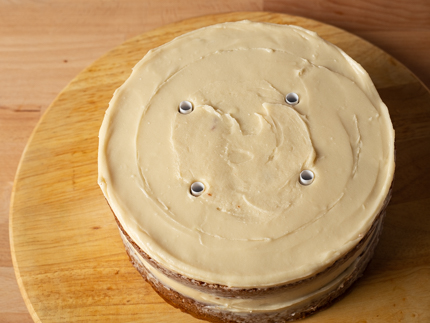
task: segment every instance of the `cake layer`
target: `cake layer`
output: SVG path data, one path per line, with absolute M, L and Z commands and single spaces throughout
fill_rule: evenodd
M 380 99 L 367 73 L 340 49 L 318 37 L 315 33 L 297 27 L 257 23 L 244 21 L 211 26 L 186 34 L 150 52 L 136 65 L 131 76 L 115 94 L 106 113 L 100 133 L 99 162 L 99 183 L 120 224 L 135 243 L 151 258 L 168 270 L 198 281 L 238 288 L 271 287 L 302 280 L 323 271 L 354 248 L 370 229 L 382 207 L 392 182 L 394 169 L 394 133 L 387 109 Z M 301 170 L 311 170 L 315 176 L 313 184 L 305 186 L 298 183 Z M 190 185 L 197 180 L 207 187 L 201 196 L 190 195 Z M 178 112 L 178 104 L 185 99 L 193 104 L 193 111 L 187 115 Z M 299 101 L 296 105 L 287 104 L 284 97 L 291 92 L 298 93 Z

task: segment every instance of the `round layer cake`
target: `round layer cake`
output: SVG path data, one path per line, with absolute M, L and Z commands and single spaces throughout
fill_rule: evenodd
M 363 68 L 340 49 L 301 27 L 243 21 L 215 25 L 190 32 L 148 52 L 136 66 L 128 80 L 116 91 L 107 111 L 100 132 L 99 157 L 99 184 L 115 216 L 128 254 L 140 273 L 167 302 L 197 317 L 216 322 L 283 322 L 301 318 L 331 304 L 361 275 L 372 255 L 380 234 L 394 172 L 394 132 L 387 108 L 381 100 L 370 78 Z

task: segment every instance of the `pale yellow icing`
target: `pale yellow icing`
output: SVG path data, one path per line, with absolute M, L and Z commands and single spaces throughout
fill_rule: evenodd
M 142 250 L 164 267 L 193 279 L 235 287 L 271 286 L 302 279 L 324 269 L 355 246 L 369 229 L 387 196 L 394 174 L 394 133 L 387 109 L 366 72 L 340 49 L 320 38 L 314 33 L 298 27 L 244 21 L 216 25 L 191 32 L 149 52 L 135 67 L 129 79 L 116 91 L 107 111 L 100 132 L 99 159 L 99 182 L 104 194 L 122 226 Z M 307 187 L 298 182 L 300 170 L 311 169 L 315 175 L 315 181 Z M 190 195 L 190 184 L 201 180 L 207 187 L 200 197 Z M 191 101 L 195 109 L 189 114 L 179 114 L 177 105 L 184 100 Z M 290 92 L 298 93 L 300 100 L 296 106 L 285 104 L 285 95 Z

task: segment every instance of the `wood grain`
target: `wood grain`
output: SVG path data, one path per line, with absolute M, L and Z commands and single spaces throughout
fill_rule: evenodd
M 339 0 L 314 0 L 306 1 L 284 0 L 264 0 L 264 10 L 269 11 L 283 12 L 318 20 L 342 28 L 368 40 L 404 63 L 429 87 L 430 83 L 430 55 L 422 49 L 430 47 L 430 1 L 413 0 L 408 1 L 362 0 L 347 1 Z
M 17 284 L 11 280 L 13 270 L 10 252 L 8 231 L 9 223 L 9 201 L 14 178 L 19 159 L 32 130 L 45 110 L 62 88 L 85 67 L 108 50 L 129 38 L 165 24 L 191 17 L 221 12 L 262 10 L 283 12 L 316 19 L 346 29 L 372 42 L 398 59 L 409 68 L 429 87 L 430 83 L 430 35 L 429 2 L 425 0 L 374 0 L 370 1 L 330 0 L 304 0 L 300 1 L 282 0 L 244 0 L 231 2 L 227 0 L 178 0 L 140 1 L 132 0 L 84 1 L 46 0 L 42 1 L 22 0 L 13 1 L 0 0 L 0 97 L 0 301 L 0 322 L 33 322 L 22 300 Z M 403 169 L 413 168 L 414 177 L 401 188 L 397 183 L 393 202 L 402 207 L 402 212 L 428 214 L 428 204 L 402 203 L 406 198 L 424 198 L 428 185 L 428 178 L 420 180 L 418 170 L 425 170 L 429 154 L 425 140 L 422 145 L 412 140 L 412 148 L 406 141 L 401 149 L 406 156 L 398 157 L 398 163 Z M 428 132 L 428 123 L 422 110 L 414 113 L 412 107 L 404 110 L 405 120 L 397 119 L 397 123 L 408 123 L 411 131 Z M 416 252 L 428 246 L 425 241 L 420 244 L 416 238 L 409 242 L 402 240 L 394 245 L 408 259 L 407 250 Z M 420 229 L 418 224 L 407 229 L 407 235 L 424 235 L 430 226 L 424 221 Z M 402 238 L 406 235 L 395 220 L 384 230 Z M 391 247 L 387 245 L 384 254 L 389 260 L 396 257 L 398 251 L 389 252 Z M 407 156 L 410 149 L 417 149 L 418 155 Z M 403 96 L 415 93 L 404 87 Z M 387 91 L 384 100 L 396 99 Z M 423 94 L 412 100 L 427 100 Z M 401 175 L 405 181 L 409 175 L 405 172 Z
M 148 32 L 130 40 L 106 54 L 78 75 L 60 94 L 42 118 L 28 145 L 20 165 L 14 187 L 11 211 L 11 244 L 18 282 L 31 315 L 36 322 L 104 322 L 108 321 L 191 322 L 196 320 L 165 304 L 150 288 L 129 263 L 118 234 L 114 220 L 97 184 L 97 135 L 105 110 L 114 90 L 129 76 L 131 67 L 143 56 L 146 51 L 190 30 L 218 22 L 246 19 L 279 23 L 297 24 L 318 32 L 321 36 L 342 48 L 366 68 L 389 108 L 397 133 L 398 163 L 393 201 L 389 206 L 385 229 L 376 256 L 365 276 L 343 300 L 329 309 L 309 318 L 308 322 L 370 321 L 374 322 L 430 320 L 430 233 L 430 221 L 426 211 L 430 203 L 430 191 L 424 188 L 430 176 L 423 172 L 430 158 L 430 137 L 430 93 L 408 69 L 387 54 L 363 40 L 336 28 L 307 19 L 272 13 L 255 12 L 217 15 L 191 19 Z M 410 179 L 420 179 L 412 184 Z

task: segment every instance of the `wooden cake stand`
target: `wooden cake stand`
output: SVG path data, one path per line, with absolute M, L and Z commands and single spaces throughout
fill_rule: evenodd
M 430 190 L 428 186 L 430 175 L 430 95 L 428 89 L 405 67 L 386 53 L 360 38 L 337 28 L 313 20 L 276 13 L 255 12 L 223 14 L 190 19 L 145 33 L 124 43 L 106 54 L 78 75 L 58 96 L 43 117 L 31 137 L 21 160 L 12 196 L 10 230 L 13 260 L 19 286 L 31 315 L 36 322 L 178 322 L 198 322 L 194 318 L 168 305 L 156 294 L 131 265 L 122 244 L 114 218 L 97 184 L 97 162 L 98 132 L 106 109 L 114 91 L 129 77 L 132 68 L 148 51 L 186 32 L 205 26 L 226 21 L 248 20 L 297 25 L 317 32 L 320 36 L 340 47 L 368 71 L 382 98 L 389 108 L 396 132 L 397 165 L 393 197 L 388 209 L 383 234 L 375 256 L 364 276 L 344 298 L 333 306 L 305 320 L 307 322 L 430 322 Z

